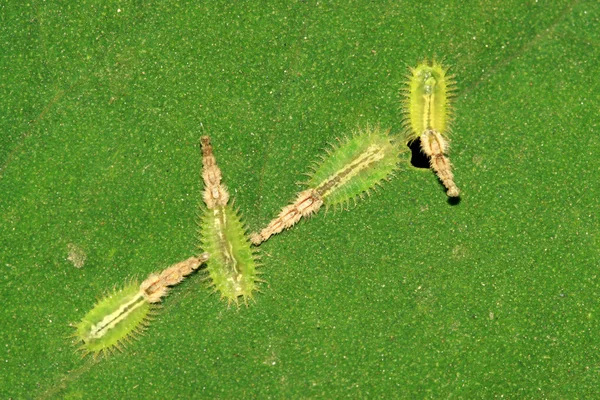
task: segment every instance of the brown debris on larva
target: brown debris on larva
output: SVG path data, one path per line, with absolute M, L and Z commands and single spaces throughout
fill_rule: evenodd
M 164 270 L 159 274 L 152 274 L 145 280 L 141 283 L 140 288 L 146 300 L 151 303 L 160 302 L 160 299 L 168 293 L 168 287 L 179 283 L 188 275 L 200 267 L 200 265 L 207 261 L 209 257 L 208 253 L 203 253 L 197 257 L 191 257 L 186 260 L 173 265 L 170 267 Z
M 203 193 L 203 198 L 208 208 L 212 209 L 218 206 L 224 206 L 228 204 L 229 196 L 227 189 L 221 182 L 222 176 L 221 171 L 217 165 L 216 160 L 213 154 L 212 147 L 209 136 L 203 136 L 201 139 L 202 156 L 203 168 L 202 177 L 205 185 L 205 189 Z
M 255 246 L 267 240 L 273 235 L 278 233 L 294 225 L 303 217 L 309 216 L 318 211 L 323 204 L 323 200 L 315 189 L 309 189 L 299 193 L 297 198 L 294 203 L 284 207 L 277 217 L 270 222 L 265 228 L 258 233 L 251 234 L 251 241 Z
M 454 176 L 452 172 L 452 165 L 450 161 L 445 155 L 448 151 L 449 145 L 449 141 L 436 131 L 432 129 L 428 129 L 420 136 L 421 148 L 422 152 L 428 156 L 430 160 L 430 165 L 446 188 L 448 197 L 458 197 L 460 192 L 454 181 Z

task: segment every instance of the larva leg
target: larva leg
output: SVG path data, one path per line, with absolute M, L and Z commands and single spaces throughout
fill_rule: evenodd
M 447 189 L 447 195 L 450 197 L 459 197 L 459 190 L 454 181 L 454 176 L 451 170 L 452 166 L 449 159 L 443 154 L 447 152 L 449 145 L 448 140 L 446 139 L 436 131 L 428 128 L 420 137 L 422 151 L 430 158 L 430 163 L 431 167 L 436 173 L 439 178 Z
M 274 219 L 259 233 L 252 233 L 251 240 L 254 245 L 258 245 L 265 241 L 273 235 L 278 233 L 294 225 L 303 217 L 308 216 L 318 211 L 322 205 L 323 201 L 315 189 L 309 189 L 302 192 L 300 192 L 295 202 L 283 208 L 279 215 Z

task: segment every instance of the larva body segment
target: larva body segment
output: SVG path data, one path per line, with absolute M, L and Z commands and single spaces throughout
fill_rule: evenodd
M 309 188 L 299 194 L 295 202 L 283 208 L 279 215 L 262 230 L 251 236 L 253 244 L 258 245 L 273 235 L 292 226 L 304 216 L 308 216 L 318 211 L 322 204 L 329 206 L 343 205 L 362 196 L 384 180 L 389 178 L 398 167 L 399 155 L 402 151 L 388 131 L 382 132 L 378 127 L 372 128 L 367 128 L 344 140 L 327 153 L 320 163 L 316 165 L 307 183 Z
M 431 167 L 436 173 L 446 188 L 448 197 L 459 197 L 459 190 L 454 181 L 454 176 L 451 170 L 452 166 L 446 155 L 449 149 L 449 126 L 451 118 L 451 108 L 449 102 L 455 88 L 452 76 L 447 75 L 447 69 L 435 61 L 426 61 L 411 69 L 411 74 L 408 78 L 408 87 L 405 93 L 404 107 L 405 113 L 406 141 L 409 143 L 415 140 L 420 140 L 422 152 L 429 157 Z
M 83 318 L 80 322 L 75 325 L 77 342 L 81 343 L 81 349 L 85 355 L 90 353 L 95 356 L 112 352 L 114 348 L 120 349 L 124 342 L 129 341 L 133 334 L 141 332 L 147 326 L 148 318 L 154 307 L 152 303 L 160 302 L 161 298 L 167 294 L 167 287 L 176 285 L 208 259 L 208 254 L 204 253 L 197 257 L 191 257 L 166 269 L 160 273 L 152 274 L 140 284 L 136 282 L 131 282 L 100 300 Z
M 236 211 L 228 204 L 229 196 L 225 187 L 221 182 L 221 172 L 216 163 L 209 137 L 205 136 L 201 138 L 203 158 L 203 171 L 202 175 L 205 187 L 203 194 L 206 209 L 201 212 L 199 225 L 200 243 L 201 248 L 212 255 L 207 264 L 207 269 L 215 289 L 229 304 L 234 303 L 239 306 L 240 297 L 248 306 L 248 299 L 252 298 L 259 281 L 255 257 L 244 227 Z

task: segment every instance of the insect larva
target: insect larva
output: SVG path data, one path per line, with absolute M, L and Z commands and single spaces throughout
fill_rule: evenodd
M 445 156 L 449 149 L 449 125 L 451 118 L 451 109 L 449 101 L 455 88 L 455 83 L 452 76 L 447 76 L 447 69 L 435 61 L 426 61 L 411 69 L 411 74 L 408 78 L 408 87 L 405 91 L 404 109 L 405 115 L 404 123 L 406 128 L 406 139 L 408 143 L 420 139 L 422 152 L 430 158 L 430 165 L 446 188 L 448 197 L 459 197 L 459 190 L 455 183 L 450 160 Z
M 258 245 L 266 240 L 271 236 L 292 226 L 302 218 L 318 211 L 323 204 L 328 206 L 344 204 L 359 197 L 363 196 L 385 179 L 389 178 L 397 168 L 399 154 L 403 151 L 389 134 L 389 130 L 383 133 L 379 128 L 368 128 L 343 141 L 331 150 L 314 169 L 307 183 L 308 189 L 299 193 L 295 202 L 283 208 L 279 215 L 274 219 L 261 231 L 251 236 L 253 244 Z
M 139 333 L 148 325 L 148 318 L 152 311 L 152 304 L 157 303 L 168 293 L 168 287 L 180 282 L 209 258 L 206 252 L 197 257 L 191 257 L 164 270 L 158 274 L 152 274 L 140 284 L 131 282 L 100 300 L 83 318 L 79 323 L 75 325 L 77 342 L 81 343 L 80 349 L 84 356 L 91 353 L 95 356 L 112 352 L 114 348 L 121 350 L 124 342 L 129 341 L 134 333 Z
M 226 188 L 221 182 L 221 172 L 216 163 L 209 137 L 204 135 L 201 139 L 203 158 L 203 171 L 202 175 L 205 187 L 203 194 L 206 209 L 201 212 L 199 225 L 200 229 L 200 247 L 212 255 L 207 264 L 207 269 L 215 291 L 220 293 L 221 297 L 227 300 L 228 304 L 235 303 L 239 306 L 239 297 L 247 305 L 257 287 L 257 283 L 261 281 L 257 276 L 255 256 L 252 249 L 244 227 L 236 211 L 228 204 L 229 196 Z

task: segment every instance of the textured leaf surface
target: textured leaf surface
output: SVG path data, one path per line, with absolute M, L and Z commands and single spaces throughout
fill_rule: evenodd
M 0 111 L 0 345 L 0 398 L 21 398 L 177 398 L 405 397 L 410 398 L 597 398 L 600 385 L 599 276 L 599 81 L 596 67 L 600 58 L 599 3 L 595 1 L 524 1 L 477 1 L 466 8 L 463 1 L 251 2 L 6 2 L 1 11 Z M 254 306 L 237 311 L 212 296 L 196 274 L 173 289 L 146 334 L 121 353 L 96 363 L 83 362 L 68 338 L 76 324 L 102 294 L 132 277 L 142 278 L 195 253 L 196 213 L 201 191 L 199 136 L 211 134 L 225 180 L 251 232 L 260 228 L 299 191 L 304 172 L 328 144 L 369 123 L 402 132 L 401 90 L 408 67 L 433 56 L 450 67 L 457 80 L 451 156 L 463 200 L 451 206 L 433 172 L 411 167 L 348 212 L 321 213 L 261 245 L 264 280 Z M 73 245 L 86 255 L 77 268 L 68 258 Z

